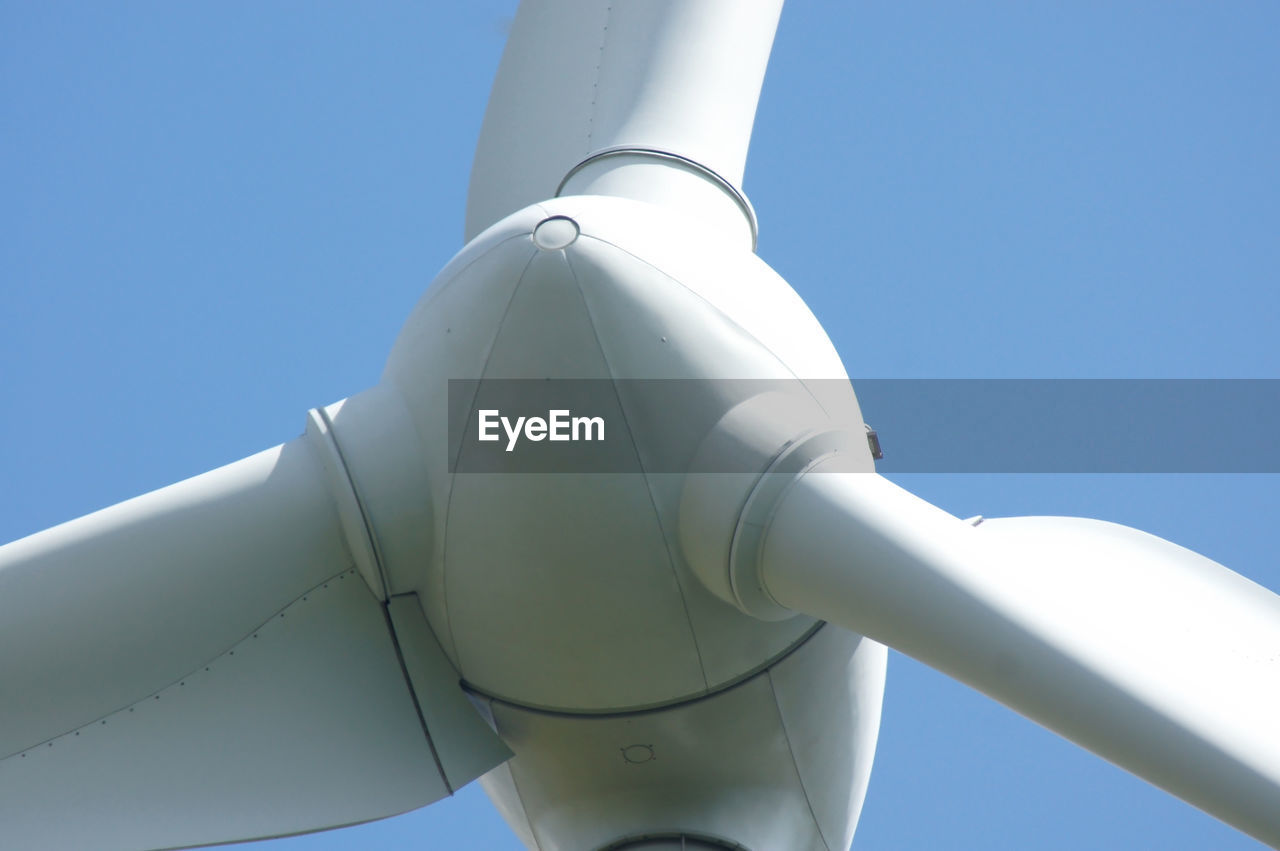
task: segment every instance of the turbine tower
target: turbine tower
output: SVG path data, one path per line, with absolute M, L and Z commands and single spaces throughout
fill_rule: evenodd
M 857 400 L 836 350 L 796 292 L 755 254 L 758 223 L 741 187 L 747 144 L 781 3 L 756 5 L 749 16 L 726 0 L 648 4 L 524 2 L 514 23 L 475 156 L 463 248 L 438 276 L 409 317 L 376 387 L 307 414 L 302 437 L 237 462 L 0 548 L 0 833 L 9 847 L 157 848 L 227 842 L 356 824 L 429 804 L 478 778 L 530 848 L 845 848 L 852 839 L 868 781 L 879 721 L 887 644 L 917 658 L 1268 843 L 1280 844 L 1280 688 L 1280 597 L 1206 558 L 1144 533 L 1099 521 L 1044 517 L 962 522 L 877 475 Z M 556 410 L 600 421 L 599 443 L 552 447 Z M 525 430 L 504 426 L 487 442 L 485 422 L 519 413 Z

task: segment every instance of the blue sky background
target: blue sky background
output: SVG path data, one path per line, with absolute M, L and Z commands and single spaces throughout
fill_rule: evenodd
M 471 154 L 513 3 L 126 2 L 111 4 L 0 1 L 0 541 L 18 537 L 296 437 L 306 409 L 353 394 L 375 382 L 400 324 L 435 272 L 458 250 Z M 809 301 L 855 377 L 1280 377 L 1280 62 L 1275 48 L 1280 6 L 1268 3 L 794 3 L 784 13 L 762 100 L 744 186 L 761 218 L 760 253 Z M 891 661 L 880 749 L 855 848 L 1095 848 L 1246 849 L 1258 844 L 896 653 Z M 1275 589 L 1280 587 L 1280 483 L 1275 475 L 908 475 L 899 482 L 960 516 L 1058 513 L 1117 519 L 1198 550 Z M 265 849 L 518 848 L 476 788 L 448 802 L 387 822 L 263 845 Z M 1206 446 L 1213 440 L 1215 411 L 1202 411 Z

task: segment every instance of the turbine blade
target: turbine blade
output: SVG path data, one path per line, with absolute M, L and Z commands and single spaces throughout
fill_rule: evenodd
M 465 227 L 466 240 L 515 210 L 555 196 L 576 167 L 593 154 L 620 148 L 662 152 L 695 163 L 719 176 L 732 191 L 715 188 L 681 168 L 646 169 L 635 159 L 609 163 L 610 176 L 590 168 L 574 177 L 564 194 L 611 194 L 685 206 L 710 207 L 743 221 L 739 203 L 728 196 L 739 188 L 758 98 L 782 4 L 781 0 L 764 0 L 746 7 L 734 0 L 657 0 L 640 3 L 606 3 L 601 0 L 524 0 L 517 12 L 486 111 L 472 171 Z M 611 167 L 629 164 L 636 167 L 627 174 Z
M 450 690 L 466 702 L 443 656 L 413 624 L 423 620 L 415 598 L 394 598 L 389 614 L 355 570 L 315 447 L 302 439 L 0 547 L 0 846 L 16 849 L 66 847 L 133 849 L 200 845 L 303 832 L 375 819 L 419 807 L 450 793 L 451 787 L 422 718 L 449 718 L 449 708 L 423 706 L 423 691 Z M 455 764 L 478 761 L 475 753 L 461 753 Z M 498 755 L 462 781 L 502 760 Z
M 1017 518 L 982 522 L 976 527 L 955 518 L 876 475 L 816 471 L 806 474 L 782 496 L 761 548 L 761 581 L 767 593 L 786 608 L 826 619 L 887 644 L 962 681 L 1067 738 L 1265 842 L 1280 848 L 1280 596 L 1202 556 L 1137 530 L 1100 521 L 1071 518 Z

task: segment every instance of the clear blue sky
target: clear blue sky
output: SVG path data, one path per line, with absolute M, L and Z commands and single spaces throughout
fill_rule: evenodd
M 350 395 L 375 382 L 401 322 L 436 271 L 459 249 L 467 171 L 513 3 L 140 2 L 93 4 L 0 2 L 0 540 L 12 539 L 241 457 L 299 434 L 306 409 Z M 761 218 L 760 254 L 794 285 L 822 320 L 854 377 L 1280 377 L 1280 57 L 1276 3 L 794 3 L 784 13 L 757 121 L 745 186 Z M 1257 848 L 1258 844 L 896 653 L 891 660 L 882 739 L 855 849 Z M 1275 476 L 911 476 L 899 481 L 960 516 L 1060 513 L 1116 519 L 1196 549 L 1275 589 L 1280 588 L 1280 483 Z M 476 788 L 449 802 L 388 822 L 263 845 L 265 849 L 516 848 L 516 843 Z M 1205 446 L 1212 445 L 1214 410 L 1203 411 Z

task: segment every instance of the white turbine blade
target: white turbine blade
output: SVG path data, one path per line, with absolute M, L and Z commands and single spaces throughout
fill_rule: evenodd
M 745 5 L 735 0 L 656 0 L 632 3 L 607 3 L 600 0 L 524 0 L 519 7 L 486 110 L 471 176 L 465 231 L 468 240 L 496 221 L 528 205 L 555 196 L 577 166 L 594 154 L 621 149 L 656 151 L 696 163 L 719 176 L 731 188 L 726 192 L 679 168 L 647 169 L 635 158 L 608 166 L 632 165 L 603 177 L 589 169 L 575 177 L 564 194 L 618 194 L 687 207 L 722 209 L 741 224 L 744 204 L 729 197 L 740 187 L 758 97 L 782 4 L 781 0 L 762 0 Z
M 810 472 L 789 488 L 772 518 L 761 551 L 761 581 L 768 594 L 784 607 L 829 620 L 888 644 L 964 682 L 1056 732 L 1267 843 L 1280 847 L 1280 596 L 1201 556 L 1146 533 L 1100 521 L 1065 518 L 1015 518 L 970 526 L 874 474 Z
M 407 681 L 457 691 L 457 675 L 432 669 L 430 638 L 399 627 L 418 618 L 397 596 L 389 616 L 353 566 L 319 455 L 305 438 L 0 547 L 0 847 L 8 849 L 182 847 L 296 833 L 370 820 L 425 805 L 451 792 L 425 728 L 423 718 L 443 717 L 416 701 Z M 398 647 L 389 623 L 403 633 Z

